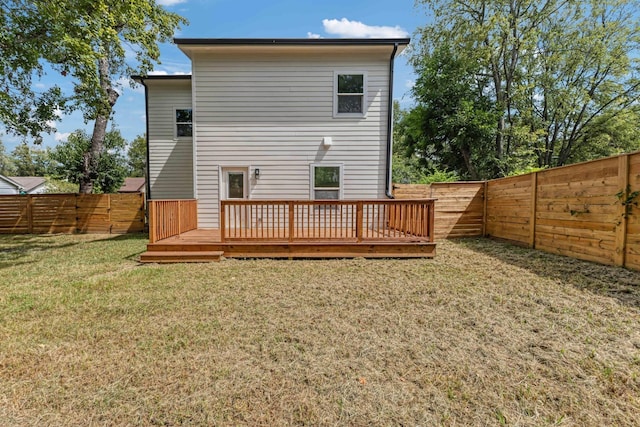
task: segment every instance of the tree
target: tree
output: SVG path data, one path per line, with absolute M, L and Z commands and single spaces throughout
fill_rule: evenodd
M 147 154 L 146 147 L 146 139 L 145 135 L 138 135 L 132 142 L 127 152 L 129 171 L 129 176 L 136 177 L 145 177 L 146 173 L 146 160 Z
M 37 176 L 42 177 L 49 174 L 51 166 L 50 149 L 40 149 L 32 148 L 26 143 L 20 143 L 11 153 L 12 156 L 13 170 L 16 176 Z
M 66 108 L 82 108 L 85 120 L 94 122 L 90 145 L 83 156 L 80 192 L 92 193 L 94 182 L 98 176 L 98 162 L 103 149 L 107 126 L 118 98 L 118 79 L 134 74 L 146 74 L 159 59 L 158 43 L 169 41 L 177 28 L 187 20 L 167 11 L 153 0 L 61 0 L 53 2 L 49 0 L 32 0 L 27 2 L 20 0 L 1 1 L 2 5 L 2 24 L 8 27 L 0 39 L 9 46 L 14 61 L 4 61 L 5 70 L 14 74 L 19 71 L 30 73 L 42 71 L 39 60 L 47 61 L 54 70 L 73 79 L 74 90 Z M 18 33 L 23 23 L 35 38 L 24 46 L 4 39 Z M 2 81 L 6 86 L 25 91 L 25 81 L 15 78 Z M 126 52 L 133 52 L 135 60 L 128 60 Z M 12 116 L 12 111 L 6 110 L 5 115 Z M 31 104 L 31 99 L 27 97 L 26 101 Z
M 495 126 L 498 114 L 494 102 L 483 90 L 486 84 L 485 79 L 479 79 L 477 75 L 477 65 L 457 56 L 450 46 L 443 44 L 424 56 L 414 57 L 413 64 L 418 76 L 413 89 L 413 94 L 418 106 L 404 116 L 398 127 L 404 134 L 406 147 L 416 155 L 423 167 L 429 170 L 441 169 L 454 171 L 462 177 L 476 180 L 490 177 L 496 167 L 496 161 L 491 142 L 496 133 Z
M 15 165 L 13 164 L 13 160 L 7 153 L 4 145 L 0 139 L 0 174 L 6 176 L 11 176 L 15 175 Z
M 93 193 L 109 193 L 118 191 L 128 173 L 124 153 L 126 142 L 117 129 L 112 129 L 105 133 L 104 148 L 97 160 L 95 184 L 93 188 Z M 88 134 L 81 130 L 77 130 L 68 137 L 67 141 L 58 145 L 51 155 L 52 159 L 56 162 L 54 176 L 55 178 L 80 185 L 84 175 L 83 165 L 85 153 L 90 149 L 92 142 Z
M 38 142 L 41 138 L 41 133 L 52 131 L 51 123 L 56 117 L 57 109 L 65 103 L 60 88 L 55 86 L 43 91 L 35 90 L 34 80 L 42 76 L 45 70 L 41 59 L 49 56 L 55 44 L 54 39 L 59 39 L 65 35 L 59 32 L 53 15 L 38 9 L 35 2 L 23 0 L 0 0 L 0 119 L 7 131 Z
M 590 150 L 588 141 L 595 141 L 589 135 L 596 121 L 603 125 L 610 120 L 622 120 L 624 111 L 637 104 L 640 97 L 640 85 L 637 53 L 640 31 L 635 12 L 638 8 L 637 0 L 616 0 L 583 2 L 574 0 L 514 0 L 507 2 L 499 0 L 419 0 L 433 12 L 435 23 L 423 27 L 412 58 L 419 72 L 429 71 L 429 67 L 419 69 L 420 65 L 435 57 L 443 58 L 448 47 L 455 61 L 468 65 L 466 72 L 471 73 L 466 83 L 473 92 L 490 100 L 483 111 L 494 117 L 491 153 L 493 176 L 508 174 L 510 169 L 530 164 L 536 166 L 556 166 L 584 156 Z M 465 129 L 467 124 L 478 119 L 477 110 L 479 106 L 474 99 L 468 117 L 461 117 L 460 129 Z M 469 99 L 467 93 L 460 100 Z

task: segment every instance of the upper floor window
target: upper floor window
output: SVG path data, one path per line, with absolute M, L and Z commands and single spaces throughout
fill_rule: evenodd
M 192 108 L 176 108 L 175 111 L 176 137 L 192 137 Z
M 357 117 L 363 117 L 365 114 L 366 90 L 366 74 L 354 72 L 336 72 L 334 78 L 334 116 Z

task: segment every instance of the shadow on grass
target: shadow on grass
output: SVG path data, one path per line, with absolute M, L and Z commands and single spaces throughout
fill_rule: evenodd
M 603 265 L 539 251 L 489 239 L 478 238 L 453 240 L 453 244 L 460 245 L 466 248 L 492 257 L 507 263 L 530 271 L 538 276 L 560 280 L 581 289 L 600 295 L 615 298 L 624 304 L 640 309 L 640 272 L 629 270 L 623 268 Z
M 33 263 L 37 261 L 19 261 L 23 258 L 35 252 L 41 252 L 43 256 L 47 256 L 47 252 L 52 250 L 72 247 L 81 244 L 90 245 L 95 243 L 112 242 L 139 241 L 146 241 L 149 236 L 145 233 L 129 233 L 131 234 L 113 235 L 107 238 L 92 240 L 88 241 L 79 239 L 71 241 L 62 242 L 56 238 L 60 236 L 59 234 L 37 234 L 3 235 L 0 236 L 0 269 L 18 265 Z M 136 260 L 138 255 L 144 251 L 140 251 L 124 257 L 122 259 L 132 260 Z

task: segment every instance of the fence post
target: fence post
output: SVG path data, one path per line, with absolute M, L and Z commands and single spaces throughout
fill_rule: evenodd
M 28 232 L 29 234 L 33 234 L 33 198 L 31 194 L 28 194 L 27 197 L 26 211 Z
M 111 194 L 107 194 L 107 207 L 109 234 L 112 234 L 112 230 L 113 226 L 112 222 L 111 205 Z
M 620 266 L 624 266 L 626 262 L 626 241 L 628 220 L 627 218 L 628 214 L 627 205 L 622 203 L 629 197 L 629 154 L 618 156 L 618 186 L 620 189 L 623 199 L 616 202 L 618 206 L 617 213 L 618 223 L 616 226 L 614 261 L 615 265 Z
M 529 248 L 535 248 L 536 228 L 536 222 L 537 200 L 538 176 L 538 172 L 533 172 L 531 176 L 531 189 L 530 212 L 530 219 L 529 242 Z
M 483 184 L 483 203 L 482 226 L 482 237 L 486 237 L 487 235 L 487 218 L 488 196 L 488 181 L 485 180 Z

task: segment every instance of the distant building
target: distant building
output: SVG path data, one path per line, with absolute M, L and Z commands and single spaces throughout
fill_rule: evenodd
M 0 174 L 0 194 L 6 195 L 19 194 L 41 194 L 46 192 L 46 180 L 42 177 L 7 177 Z
M 118 191 L 118 193 L 145 193 L 145 178 L 141 177 L 129 177 L 125 179 L 123 184 Z

